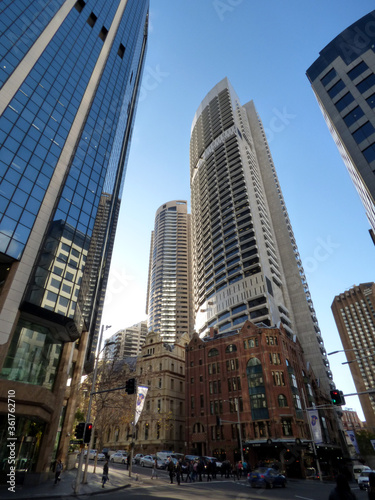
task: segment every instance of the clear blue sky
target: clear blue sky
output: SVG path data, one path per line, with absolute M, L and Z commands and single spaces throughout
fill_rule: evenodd
M 136 118 L 103 318 L 103 324 L 112 325 L 106 336 L 146 319 L 145 310 L 150 241 L 156 210 L 165 202 L 176 199 L 188 200 L 190 208 L 189 155 L 190 129 L 195 112 L 208 91 L 227 75 L 242 103 L 253 100 L 266 129 L 272 154 L 303 263 L 327 352 L 342 348 L 331 310 L 334 296 L 355 284 L 374 280 L 373 266 L 375 250 L 368 233 L 369 227 L 364 210 L 322 116 L 305 73 L 318 56 L 320 50 L 344 29 L 374 8 L 372 1 L 366 0 L 356 3 L 351 0 L 316 0 L 312 2 L 270 0 L 262 2 L 250 0 L 150 0 L 149 43 L 141 95 Z M 349 370 L 340 364 L 346 359 L 341 353 L 330 357 L 335 384 L 346 393 L 355 392 Z M 349 397 L 346 405 L 356 409 L 363 418 L 357 397 Z

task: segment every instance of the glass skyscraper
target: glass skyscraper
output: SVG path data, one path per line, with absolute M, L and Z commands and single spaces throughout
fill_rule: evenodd
M 68 370 L 75 362 L 74 343 L 85 337 L 87 346 L 86 362 L 95 350 L 119 209 L 147 44 L 149 0 L 43 0 L 4 0 L 0 6 L 0 145 L 0 355 L 1 399 L 9 388 L 16 387 L 25 404 L 18 406 L 17 424 L 20 443 L 19 456 L 23 458 L 22 468 L 43 473 L 48 467 L 59 421 Z M 40 439 L 26 440 L 33 424 Z M 0 429 L 5 425 L 5 408 L 0 405 Z
M 307 69 L 307 75 L 331 134 L 336 144 L 353 183 L 362 201 L 371 227 L 370 234 L 375 244 L 375 119 L 374 115 L 375 103 L 375 10 L 354 23 L 340 34 L 321 51 L 319 58 Z
M 196 329 L 200 336 L 205 336 L 212 327 L 219 335 L 238 329 L 248 320 L 265 327 L 282 324 L 290 338 L 298 339 L 302 346 L 305 356 L 326 394 L 332 385 L 332 376 L 323 341 L 275 168 L 262 123 L 252 101 L 242 106 L 230 82 L 225 78 L 210 91 L 200 105 L 193 120 L 190 145 L 190 170 L 192 213 L 192 243 Z

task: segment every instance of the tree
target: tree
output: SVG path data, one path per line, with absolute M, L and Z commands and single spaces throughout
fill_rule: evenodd
M 375 434 L 369 431 L 363 430 L 362 430 L 355 433 L 358 446 L 362 456 L 375 455 L 375 451 L 370 441 L 371 440 L 375 439 Z

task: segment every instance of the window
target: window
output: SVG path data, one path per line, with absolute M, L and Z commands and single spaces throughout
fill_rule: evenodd
M 362 152 L 366 159 L 369 163 L 375 160 L 375 144 L 373 144 L 364 150 Z
M 285 395 L 281 394 L 278 397 L 278 406 L 281 407 L 286 407 L 288 406 L 287 401 L 287 399 Z
M 343 90 L 345 87 L 344 81 L 340 80 L 329 90 L 328 89 L 328 94 L 332 100 L 341 90 Z
M 90 27 L 94 27 L 95 24 L 97 20 L 97 17 L 92 11 L 89 17 L 88 16 L 87 23 L 88 23 Z
M 291 421 L 287 419 L 283 419 L 282 421 L 282 425 L 283 435 L 286 436 L 291 436 L 292 434 L 292 426 Z
M 362 109 L 358 106 L 355 108 L 346 115 L 343 117 L 345 124 L 349 127 L 354 123 L 360 118 L 365 115 Z
M 208 353 L 208 357 L 213 357 L 219 355 L 219 351 L 215 348 L 211 349 Z
M 368 68 L 367 64 L 363 61 L 360 62 L 360 63 L 347 73 L 347 74 L 351 80 L 353 80 L 367 70 Z
M 231 344 L 227 346 L 225 352 L 228 353 L 236 352 L 237 350 L 237 349 L 236 345 L 232 344 Z
M 372 124 L 368 121 L 353 133 L 352 135 L 356 142 L 359 144 L 373 133 L 375 130 Z
M 195 403 L 194 396 L 191 396 L 191 400 L 190 404 L 192 410 L 193 409 L 195 408 Z
M 325 86 L 332 80 L 334 79 L 337 74 L 335 69 L 333 68 L 321 79 L 321 83 Z
M 344 110 L 350 103 L 354 101 L 354 98 L 350 92 L 349 92 L 343 96 L 340 100 L 335 103 L 335 105 L 338 111 L 340 112 Z
M 367 104 L 373 109 L 374 107 L 375 109 L 375 94 L 373 94 L 367 98 L 366 99 Z
M 74 7 L 75 7 L 78 12 L 81 12 L 85 6 L 85 4 L 86 4 L 84 0 L 77 0 L 77 2 L 76 2 Z
M 107 36 L 108 32 L 108 30 L 103 26 L 99 34 L 99 38 L 104 42 Z
M 356 86 L 359 91 L 359 92 L 363 93 L 365 92 L 373 86 L 375 85 L 375 75 L 372 73 L 366 78 L 362 81 Z
M 121 59 L 123 59 L 125 51 L 125 46 L 121 43 L 118 50 L 117 54 L 119 55 Z

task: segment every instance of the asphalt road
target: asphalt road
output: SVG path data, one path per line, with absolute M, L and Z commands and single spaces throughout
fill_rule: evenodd
M 160 499 L 185 500 L 199 499 L 228 500 L 328 500 L 329 494 L 334 487 L 334 483 L 322 483 L 318 481 L 298 480 L 289 480 L 286 488 L 275 488 L 271 490 L 250 488 L 245 479 L 237 480 L 221 478 L 219 473 L 217 481 L 207 482 L 205 477 L 202 482 L 175 484 L 171 485 L 167 471 L 158 470 L 158 479 L 151 480 L 152 469 L 133 465 L 132 474 L 133 478 L 138 476 L 138 481 L 133 481 L 131 487 L 125 490 L 116 492 L 104 492 L 95 496 L 99 499 L 111 498 L 113 500 L 123 500 L 125 496 L 127 500 Z M 367 493 L 360 490 L 356 484 L 352 483 L 351 487 L 358 500 L 367 500 Z M 110 467 L 121 470 L 127 467 L 121 464 L 110 464 Z

